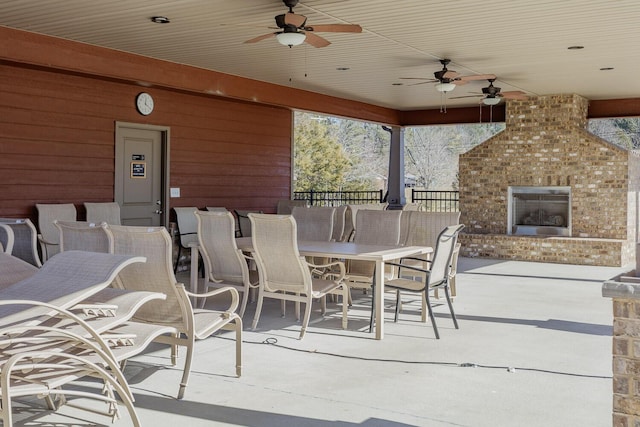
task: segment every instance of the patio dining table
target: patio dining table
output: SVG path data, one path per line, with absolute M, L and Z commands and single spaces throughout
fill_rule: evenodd
M 384 336 L 384 312 L 383 308 L 384 292 L 384 266 L 385 262 L 406 257 L 427 254 L 433 252 L 433 248 L 424 246 L 375 245 L 361 244 L 350 242 L 298 241 L 299 252 L 303 256 L 358 260 L 375 262 L 376 267 L 375 282 L 375 319 L 375 338 L 381 340 Z M 238 248 L 249 253 L 253 250 L 251 237 L 236 238 Z M 197 265 L 195 265 L 196 275 L 191 275 L 197 279 Z

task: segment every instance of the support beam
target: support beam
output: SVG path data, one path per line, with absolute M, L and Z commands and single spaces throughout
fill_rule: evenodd
M 388 193 L 387 200 L 389 205 L 389 209 L 402 209 L 406 202 L 404 191 L 404 128 L 395 126 L 389 128 L 385 127 L 384 129 L 390 132 L 391 139 L 389 159 L 388 182 Z

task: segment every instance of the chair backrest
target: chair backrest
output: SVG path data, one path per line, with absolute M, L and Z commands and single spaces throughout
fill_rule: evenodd
M 228 209 L 224 207 L 217 207 L 207 206 L 206 209 L 207 211 L 212 212 L 228 212 Z
M 297 230 L 296 223 L 293 217 L 289 215 L 275 215 L 250 213 L 249 218 L 251 222 L 253 231 L 252 238 L 253 252 L 260 278 L 260 284 L 268 292 L 283 291 L 306 294 L 311 293 L 311 276 L 310 271 L 303 257 L 300 256 L 297 244 Z
M 31 220 L 27 218 L 22 219 L 0 218 L 0 225 L 4 230 L 11 229 L 13 236 L 13 247 L 10 253 L 14 256 L 34 266 L 38 267 L 42 266 L 37 246 L 37 232 L 35 227 Z M 0 230 L 0 243 L 2 240 L 2 230 Z
M 12 228 L 5 224 L 0 223 L 0 251 L 10 255 L 12 251 L 14 244 L 15 237 Z
M 176 215 L 180 244 L 183 248 L 188 248 L 190 243 L 198 243 L 197 228 L 198 230 L 197 220 L 194 213 L 199 209 L 196 207 L 173 207 Z
M 463 224 L 451 225 L 446 227 L 439 233 L 430 266 L 430 272 L 427 278 L 428 286 L 435 286 L 449 280 L 453 255 L 457 242 L 457 238 L 460 230 L 464 228 Z
M 307 207 L 309 203 L 305 200 L 296 200 L 282 199 L 278 201 L 276 210 L 277 214 L 282 215 L 287 215 L 291 214 L 294 207 Z
M 262 211 L 240 210 L 234 210 L 238 223 L 238 227 L 241 237 L 250 237 L 252 234 L 252 228 L 251 223 L 248 216 L 249 213 L 262 213 Z
M 331 241 L 332 237 L 336 210 L 332 207 L 304 207 L 294 206 L 291 214 L 296 221 L 297 235 L 298 240 L 319 241 Z
M 198 223 L 198 238 L 206 269 L 210 279 L 217 281 L 224 281 L 242 284 L 249 282 L 249 273 L 247 263 L 241 252 L 237 247 L 235 237 L 235 221 L 232 213 L 225 209 L 225 212 L 214 212 L 196 211 L 195 215 Z
M 353 241 L 356 243 L 386 245 L 398 245 L 400 242 L 400 223 L 402 214 L 402 210 L 358 210 L 356 220 L 356 226 Z
M 345 213 L 345 226 L 343 240 L 350 240 L 354 237 L 356 221 L 357 213 L 360 210 L 383 210 L 387 208 L 387 203 L 373 203 L 371 204 L 351 204 L 347 205 L 347 209 Z
M 156 300 L 145 303 L 135 314 L 134 319 L 155 324 L 179 324 L 186 325 L 194 317 L 189 300 L 184 293 L 184 287 L 178 284 L 173 272 L 172 259 L 172 244 L 170 235 L 164 227 L 124 226 L 108 225 L 105 229 L 110 240 L 110 248 L 112 253 L 116 254 L 146 256 L 146 262 L 133 265 L 121 271 L 113 286 L 132 291 L 147 291 L 160 292 L 166 295 L 166 300 Z
M 97 224 L 89 222 L 79 221 L 61 221 L 55 220 L 54 224 L 59 231 L 60 252 L 75 250 L 105 253 L 109 253 L 110 249 L 110 245 L 108 236 L 105 230 L 106 224 L 105 222 Z
M 436 212 L 414 211 L 403 212 L 401 219 L 401 234 L 400 243 L 409 246 L 415 245 L 420 246 L 429 246 L 435 248 L 439 234 L 446 226 L 459 224 L 460 212 Z
M 86 211 L 86 218 L 87 222 L 98 224 L 103 222 L 114 225 L 121 225 L 120 205 L 116 202 L 85 202 L 84 204 Z
M 43 252 L 43 258 L 45 261 L 52 256 L 59 252 L 59 232 L 53 223 L 54 220 L 69 221 L 76 221 L 77 217 L 77 212 L 74 204 L 36 204 L 38 215 L 38 226 L 40 234 L 44 243 L 42 244 Z
M 349 237 L 344 235 L 345 229 L 346 213 L 348 206 L 346 205 L 340 205 L 342 206 L 335 207 L 336 211 L 334 222 L 334 226 L 332 234 L 332 240 L 338 242 L 345 241 Z

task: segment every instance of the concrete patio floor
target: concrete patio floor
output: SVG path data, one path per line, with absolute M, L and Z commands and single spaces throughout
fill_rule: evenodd
M 183 358 L 175 368 L 169 365 L 169 348 L 157 346 L 130 361 L 124 371 L 136 396 L 136 408 L 144 426 L 202 426 L 303 427 L 308 426 L 371 427 L 394 426 L 563 426 L 599 427 L 611 425 L 612 388 L 611 365 L 612 302 L 601 296 L 601 282 L 629 269 L 460 258 L 457 295 L 454 304 L 461 328 L 455 331 L 445 304 L 435 308 L 441 339 L 436 341 L 431 325 L 419 322 L 419 298 L 407 295 L 399 323 L 392 323 L 393 294 L 388 294 L 384 341 L 377 341 L 367 332 L 370 297 L 354 293 L 357 301 L 349 313 L 349 330 L 341 331 L 339 306 L 329 303 L 326 318 L 315 309 L 305 340 L 298 341 L 299 327 L 294 318 L 293 306 L 289 306 L 286 319 L 280 317 L 279 302 L 270 302 L 265 307 L 256 332 L 249 329 L 256 304 L 250 304 L 244 318 L 243 377 L 234 377 L 234 344 L 230 332 L 197 343 L 193 369 L 183 401 L 176 400 Z M 127 413 L 113 424 L 104 417 L 65 407 L 54 413 L 45 410 L 40 400 L 19 400 L 15 410 L 17 425 L 66 426 L 102 425 L 131 426 Z

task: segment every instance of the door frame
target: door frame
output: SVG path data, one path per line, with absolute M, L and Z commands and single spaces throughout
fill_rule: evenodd
M 163 211 L 161 218 L 161 223 L 167 230 L 169 226 L 170 200 L 170 142 L 170 127 L 166 126 L 127 122 L 119 121 L 115 121 L 114 159 L 114 200 L 116 200 L 116 191 L 125 171 L 121 170 L 117 161 L 119 153 L 118 141 L 124 129 L 134 129 L 159 131 L 162 136 L 161 142 L 162 146 L 161 151 L 161 165 L 162 175 L 161 182 L 162 188 L 161 192 Z

